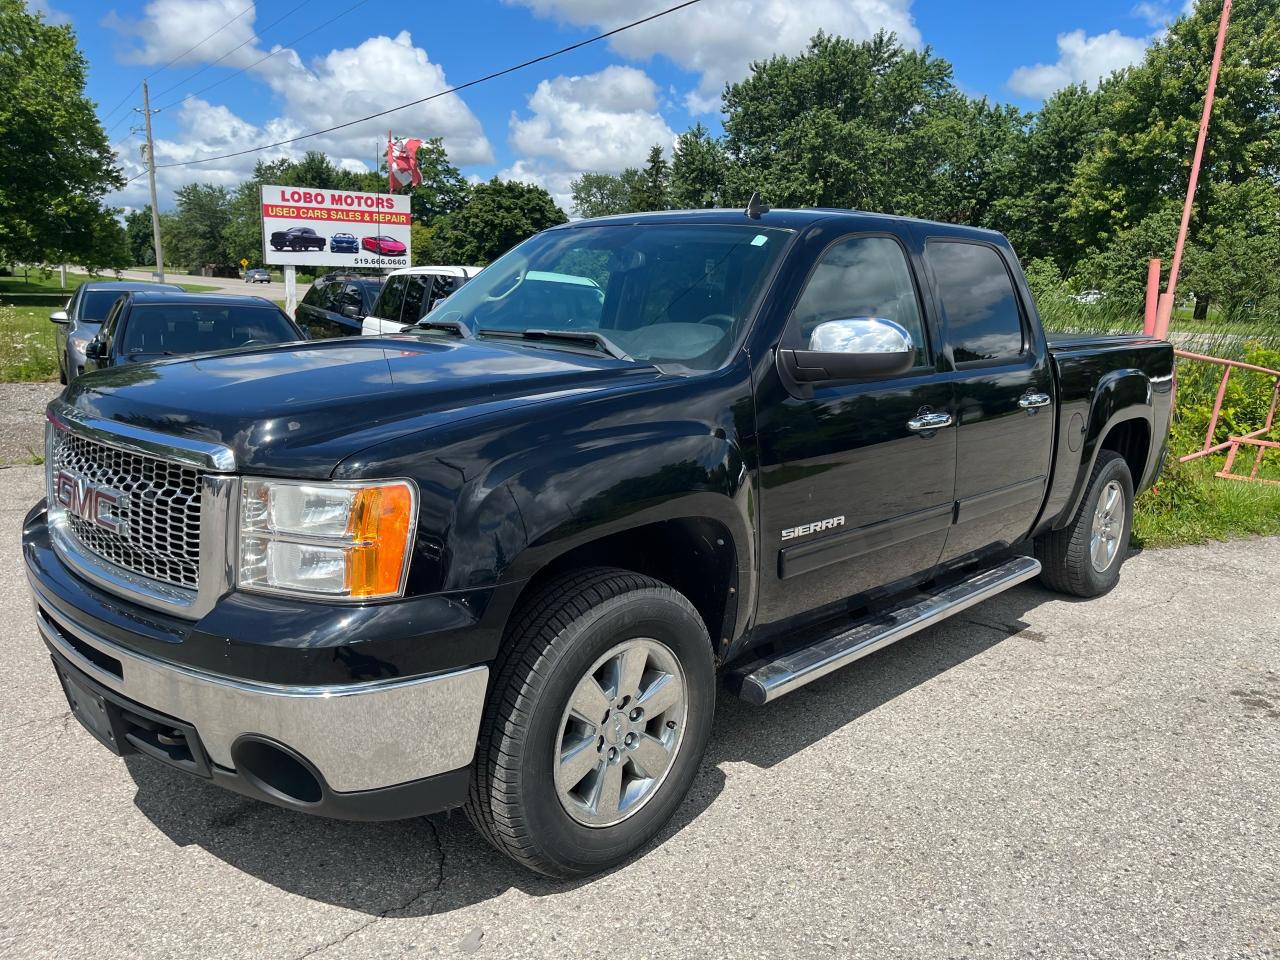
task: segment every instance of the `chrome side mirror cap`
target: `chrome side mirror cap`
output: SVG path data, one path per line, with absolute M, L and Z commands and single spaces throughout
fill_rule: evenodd
M 49 316 L 50 321 L 57 324 L 62 324 L 69 323 L 69 317 L 65 309 L 53 312 Z
M 810 338 L 809 350 L 814 352 L 850 354 L 914 354 L 915 346 L 909 331 L 896 322 L 887 319 L 871 317 L 856 317 L 822 322 L 815 327 Z

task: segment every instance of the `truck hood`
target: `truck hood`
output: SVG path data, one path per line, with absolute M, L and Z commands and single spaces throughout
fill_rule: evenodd
M 238 471 L 282 476 L 325 477 L 343 459 L 371 445 L 438 425 L 564 396 L 594 393 L 624 383 L 646 382 L 661 376 L 654 367 L 590 355 L 503 342 L 452 341 L 394 336 L 313 342 L 114 367 L 76 379 L 63 396 L 78 413 L 179 437 L 223 444 L 234 452 Z

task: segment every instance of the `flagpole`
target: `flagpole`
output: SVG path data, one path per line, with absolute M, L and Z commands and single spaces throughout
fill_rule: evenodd
M 387 151 L 388 181 L 388 193 L 394 193 L 394 188 L 392 182 L 392 132 L 390 128 L 388 131 Z

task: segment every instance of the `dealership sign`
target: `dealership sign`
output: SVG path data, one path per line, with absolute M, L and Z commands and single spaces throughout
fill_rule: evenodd
M 263 185 L 261 189 L 264 253 L 264 263 L 288 265 L 403 267 L 410 264 L 410 201 L 408 195 L 386 194 Z

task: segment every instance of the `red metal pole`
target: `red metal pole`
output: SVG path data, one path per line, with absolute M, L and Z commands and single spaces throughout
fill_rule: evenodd
M 1203 153 L 1230 13 L 1232 0 L 1224 0 L 1208 84 L 1181 222 L 1170 270 L 1170 275 L 1165 297 L 1158 312 L 1155 334 L 1162 338 L 1167 336 L 1174 300 L 1184 245 L 1186 239 L 1196 186 Z
M 1160 274 L 1161 261 L 1157 257 L 1149 261 L 1144 318 L 1144 335 L 1153 336 L 1155 329 L 1159 296 Z

